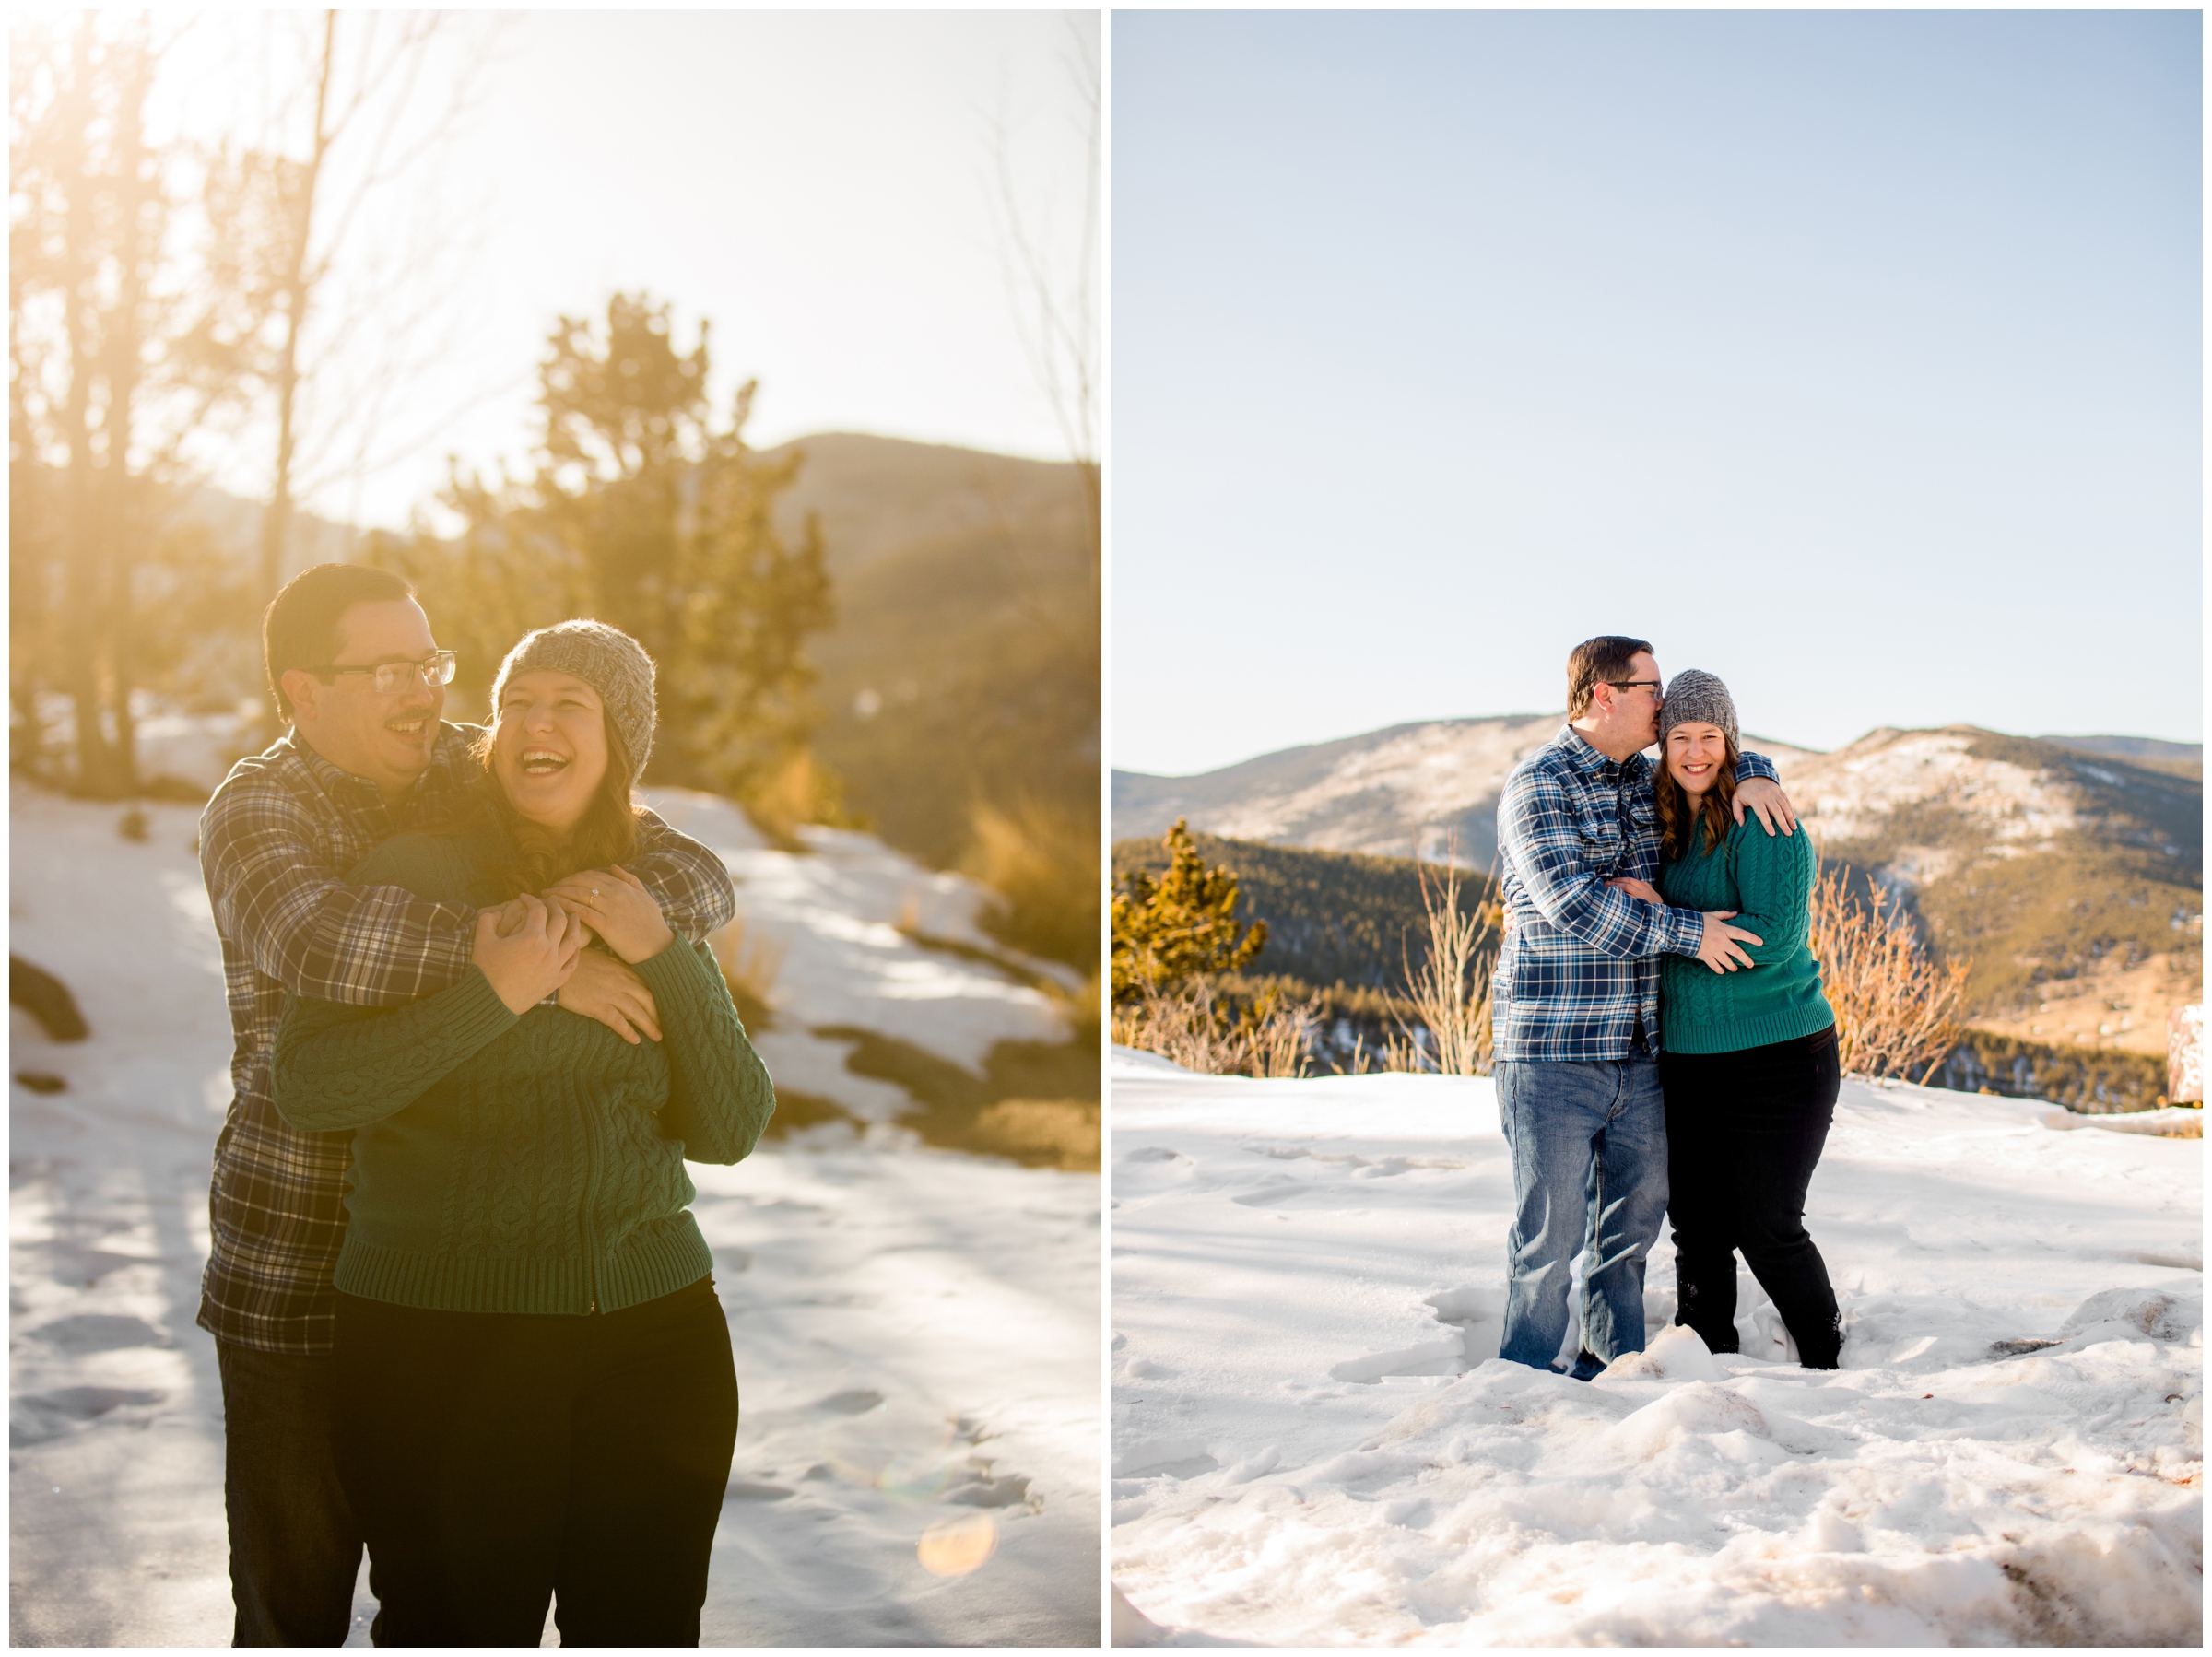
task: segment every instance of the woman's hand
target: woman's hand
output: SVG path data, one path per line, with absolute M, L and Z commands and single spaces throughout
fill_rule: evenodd
M 580 954 L 573 974 L 561 988 L 558 1004 L 564 1009 L 598 1020 L 635 1046 L 641 1037 L 659 1042 L 663 1034 L 657 1021 L 657 1005 L 652 993 L 631 969 L 601 951 L 587 948 Z
M 634 964 L 657 954 L 676 938 L 656 903 L 642 883 L 627 871 L 618 867 L 610 870 L 588 870 L 569 876 L 546 890 L 545 898 L 583 921 L 603 942 L 626 962 Z
M 585 935 L 582 924 L 556 907 L 525 894 L 501 906 L 478 913 L 472 960 L 482 970 L 504 1005 L 520 1016 L 563 986 L 572 972 Z
M 1665 907 L 1665 900 L 1658 892 L 1644 881 L 1631 877 L 1616 877 L 1605 881 L 1607 887 L 1619 890 L 1639 900 Z

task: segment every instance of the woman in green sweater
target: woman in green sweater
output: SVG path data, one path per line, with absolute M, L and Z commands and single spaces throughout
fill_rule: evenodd
M 500 667 L 474 814 L 441 831 L 389 840 L 349 876 L 479 911 L 472 970 L 453 987 L 403 1007 L 370 1008 L 295 998 L 275 1044 L 276 1105 L 295 1127 L 354 1134 L 335 1340 L 340 1475 L 369 1546 L 385 1645 L 537 1645 L 552 1597 L 563 1644 L 694 1645 L 739 1412 L 731 1348 L 683 1160 L 732 1164 L 750 1153 L 773 1108 L 773 1092 L 710 953 L 677 940 L 643 888 L 618 867 L 636 833 L 629 792 L 652 742 L 653 664 L 629 636 L 595 622 L 571 622 L 527 636 Z M 641 1041 L 551 1004 L 588 941 L 625 961 L 640 981 Z
M 1668 684 L 1659 723 L 1664 762 L 1654 786 L 1663 849 L 1658 892 L 1644 886 L 1636 895 L 1687 910 L 1735 911 L 1733 923 L 1763 941 L 1745 947 L 1754 965 L 1723 974 L 1692 958 L 1665 956 L 1662 974 L 1660 1067 L 1668 1136 L 1669 1216 L 1677 1254 L 1678 1322 L 1691 1327 L 1713 1352 L 1735 1352 L 1736 1252 L 1774 1302 L 1806 1369 L 1835 1369 L 1842 1344 L 1837 1305 L 1821 1254 L 1804 1228 L 1805 1196 L 1830 1128 L 1841 1082 L 1835 1024 L 1807 939 L 1817 856 L 1806 834 L 1771 835 L 1752 817 L 1732 820 L 1739 724 L 1730 694 L 1717 676 L 1691 670 Z

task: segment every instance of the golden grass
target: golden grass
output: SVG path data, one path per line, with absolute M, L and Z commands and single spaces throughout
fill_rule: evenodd
M 967 1134 L 967 1149 L 1006 1155 L 1029 1165 L 1049 1164 L 1068 1171 L 1097 1171 L 1101 1167 L 1101 1112 L 1098 1103 L 1059 1099 L 1008 1099 L 990 1103 L 978 1113 Z
M 1219 994 L 1212 981 L 1194 976 L 1171 992 L 1148 991 L 1139 999 L 1112 1008 L 1112 1039 L 1116 1043 L 1157 1053 L 1189 1070 L 1207 1075 L 1237 1075 L 1264 1078 L 1294 1078 L 1305 1075 L 1317 1014 L 1311 1001 L 1289 1001 L 1272 986 L 1239 1015 Z
M 1410 1003 L 1430 1034 L 1431 1048 L 1425 1053 L 1414 1044 L 1411 1029 L 1401 1025 L 1402 1040 L 1391 1040 L 1387 1068 L 1432 1069 L 1445 1075 L 1470 1076 L 1488 1074 L 1492 1061 L 1490 981 L 1481 966 L 1491 934 L 1493 911 L 1487 906 L 1473 914 L 1460 907 L 1461 874 L 1456 863 L 1447 861 L 1434 877 L 1426 863 L 1419 869 L 1420 888 L 1428 924 L 1430 949 L 1418 970 L 1402 957 Z
M 788 952 L 787 945 L 766 934 L 749 932 L 741 913 L 707 940 L 749 1031 L 766 1028 L 773 1025 L 774 987 Z
M 982 919 L 986 931 L 1016 948 L 1088 970 L 1097 962 L 1100 947 L 1100 855 L 1096 822 L 1026 800 L 1010 808 L 979 803 L 972 811 L 971 842 L 960 869 L 991 891 L 998 900 Z

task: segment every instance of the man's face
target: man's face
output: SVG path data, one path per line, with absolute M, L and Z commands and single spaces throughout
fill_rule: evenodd
M 1662 708 L 1661 676 L 1654 657 L 1646 652 L 1634 654 L 1626 679 L 1638 682 L 1632 688 L 1615 687 L 1613 692 L 1626 725 L 1639 734 L 1638 750 L 1657 741 L 1659 718 Z
M 340 672 L 327 681 L 296 671 L 285 675 L 285 688 L 294 701 L 296 727 L 314 750 L 344 770 L 371 781 L 389 795 L 403 793 L 429 764 L 434 751 L 446 687 L 421 674 L 409 675 L 400 690 L 379 694 L 370 671 Z M 357 603 L 341 616 L 334 666 L 369 670 L 387 663 L 418 663 L 437 650 L 427 615 L 413 599 Z

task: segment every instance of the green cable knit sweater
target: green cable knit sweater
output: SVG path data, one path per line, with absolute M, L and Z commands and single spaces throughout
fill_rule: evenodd
M 409 1307 L 465 1311 L 577 1314 L 621 1310 L 689 1286 L 711 1272 L 712 1256 L 688 1207 L 696 1193 L 682 1161 L 735 1163 L 750 1153 L 773 1110 L 773 1091 L 709 951 L 681 940 L 633 967 L 653 995 L 664 1039 L 632 1045 L 595 1020 L 549 1005 L 512 1014 L 476 968 L 450 989 L 404 1006 L 374 1009 L 297 997 L 288 1002 L 274 1047 L 276 1110 L 296 1128 L 355 1133 L 346 1205 L 349 1220 L 335 1279 L 341 1291 Z M 489 907 L 510 896 L 492 882 L 500 829 L 482 826 L 454 833 L 406 835 L 383 844 L 349 875 L 353 883 L 402 886 L 427 899 Z
M 1697 911 L 1736 911 L 1732 923 L 1762 938 L 1760 946 L 1743 945 L 1755 967 L 1717 975 L 1694 956 L 1665 956 L 1661 992 L 1662 1047 L 1668 1052 L 1692 1054 L 1734 1052 L 1810 1035 L 1833 1024 L 1835 1017 L 1822 993 L 1818 964 L 1808 946 L 1809 902 L 1817 857 L 1806 832 L 1769 836 L 1755 815 L 1747 813 L 1715 850 L 1700 847 L 1662 864 L 1657 887 L 1669 905 Z

